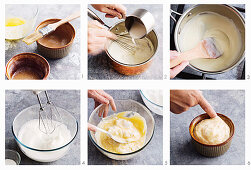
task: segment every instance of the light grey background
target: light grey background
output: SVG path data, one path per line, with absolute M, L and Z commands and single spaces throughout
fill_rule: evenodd
M 210 158 L 203 156 L 196 152 L 191 142 L 191 138 L 189 132 L 189 126 L 191 121 L 197 116 L 205 112 L 198 106 L 191 108 L 187 111 L 181 114 L 175 114 L 171 113 L 170 118 L 171 116 L 170 135 L 171 139 L 170 146 L 170 164 L 173 165 L 202 165 L 206 164 L 213 165 L 228 165 L 245 164 L 245 90 L 204 90 L 203 92 L 204 96 L 218 113 L 224 114 L 232 120 L 235 126 L 235 133 L 233 138 L 232 143 L 229 149 L 225 154 L 218 157 Z
M 17 144 L 12 133 L 12 123 L 15 117 L 19 112 L 28 107 L 33 105 L 38 104 L 37 98 L 31 91 L 25 90 L 19 91 L 21 90 L 7 90 L 5 94 L 5 110 L 6 114 L 5 115 L 5 149 L 12 149 L 18 151 L 21 156 L 21 165 L 39 164 L 46 165 L 80 165 L 80 136 L 79 132 L 74 140 L 71 144 L 68 152 L 65 156 L 58 160 L 54 162 L 48 163 L 42 163 L 32 160 L 22 153 Z M 56 106 L 60 107 L 70 112 L 76 119 L 80 126 L 80 92 L 76 90 L 52 90 L 54 91 L 49 90 L 48 93 L 49 96 Z M 41 99 L 46 102 L 45 96 L 41 92 Z
M 75 80 L 81 78 L 80 67 L 80 20 L 79 18 L 70 22 L 73 26 L 76 32 L 75 39 L 72 45 L 70 53 L 65 57 L 61 59 L 49 59 L 44 56 L 50 65 L 50 73 L 47 80 Z M 35 30 L 35 27 L 44 20 L 52 18 L 60 18 L 58 19 L 64 18 L 76 11 L 80 9 L 80 5 L 69 5 L 71 4 L 61 5 L 55 4 L 53 5 L 47 4 L 45 5 L 28 5 L 32 8 L 38 7 L 39 12 L 37 20 L 35 26 L 33 30 Z M 23 42 L 21 40 L 17 40 L 11 48 L 5 51 L 5 63 L 14 56 L 20 53 L 29 52 L 38 53 L 36 42 L 28 46 Z
M 95 56 L 88 56 L 88 79 L 124 79 L 122 80 L 131 79 L 162 79 L 163 77 L 163 19 L 162 17 L 163 9 L 162 5 L 152 4 L 124 4 L 124 5 L 127 9 L 127 15 L 132 14 L 136 9 L 143 8 L 147 10 L 152 13 L 155 19 L 155 25 L 154 30 L 155 30 L 158 37 L 159 43 L 159 45 L 155 55 L 151 66 L 143 73 L 139 75 L 131 76 L 127 76 L 120 74 L 113 69 L 112 67 L 109 63 L 108 57 L 105 52 Z M 98 11 L 91 7 L 91 5 L 87 6 L 92 10 L 109 26 L 113 26 L 120 21 L 120 20 L 116 18 L 112 19 L 108 18 L 105 18 L 105 14 Z M 89 17 L 88 20 L 92 20 Z
M 242 71 L 244 67 L 244 64 L 245 58 L 241 63 L 234 68 L 233 69 L 221 74 L 217 74 L 213 75 L 207 74 L 206 75 L 207 78 L 211 78 L 219 80 L 228 79 L 241 79 Z M 203 74 L 199 72 L 191 68 L 192 67 L 187 66 L 183 71 L 184 72 L 192 74 L 201 76 Z M 230 4 L 231 6 L 243 8 L 245 9 L 245 4 Z M 185 6 L 183 12 L 184 12 L 189 8 L 195 4 L 185 4 Z M 171 7 L 174 11 L 177 11 L 178 4 L 172 4 Z M 245 19 L 245 13 L 241 12 L 241 13 L 244 17 Z M 181 80 L 181 79 L 176 77 L 174 80 Z M 175 16 L 175 14 L 172 15 Z
M 162 165 L 163 163 L 163 156 L 162 158 L 163 152 L 163 117 L 154 113 L 151 114 L 153 115 L 155 122 L 155 129 L 153 137 L 149 144 L 136 156 L 133 158 L 129 160 L 121 161 L 113 160 L 107 157 L 100 152 L 94 145 L 88 137 L 88 164 L 91 165 Z M 112 96 L 115 100 L 118 99 L 131 99 L 136 101 L 144 105 L 144 103 L 142 99 L 138 90 L 106 90 L 106 92 Z M 94 103 L 93 99 L 88 99 L 88 119 L 94 108 Z

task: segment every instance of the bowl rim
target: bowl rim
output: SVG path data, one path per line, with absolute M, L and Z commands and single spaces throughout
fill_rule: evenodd
M 201 114 L 195 117 L 191 122 L 189 126 L 189 133 L 193 140 L 194 140 L 198 143 L 205 146 L 210 147 L 218 147 L 226 144 L 230 142 L 228 141 L 231 141 L 235 133 L 235 128 L 234 124 L 231 119 L 224 115 L 219 113 L 217 113 L 218 116 L 223 117 L 229 120 L 229 122 L 233 125 L 233 129 L 232 134 L 227 140 L 219 144 L 209 145 L 210 144 L 205 144 L 197 140 L 191 133 L 193 133 L 193 131 L 191 132 L 192 125 L 194 124 L 196 125 L 194 127 L 200 122 L 200 121 L 195 124 L 195 122 L 197 118 L 198 119 L 200 117 L 205 115 L 209 117 L 210 118 L 208 114 L 206 113 L 202 113 L 204 114 Z
M 18 159 L 17 161 L 12 159 L 14 161 L 18 164 L 16 165 L 19 165 L 21 161 L 21 157 L 19 153 L 15 150 L 11 149 L 5 149 L 5 160 L 6 158 L 6 152 L 11 152 L 17 155 Z
M 57 47 L 49 47 L 44 45 L 37 40 L 36 43 L 37 43 L 42 46 L 48 49 L 62 49 L 67 47 L 71 45 L 73 42 L 75 38 L 76 34 L 76 32 L 73 26 L 70 22 L 66 22 L 65 24 L 69 24 L 69 25 L 72 29 L 73 30 L 73 34 L 71 36 L 71 41 L 64 45 L 65 46 Z M 35 29 L 37 32 L 38 30 L 38 29 L 42 24 L 47 22 L 50 21 L 57 21 L 55 22 L 62 20 L 58 18 L 50 18 L 52 19 L 47 19 L 38 24 L 38 25 Z
M 119 61 L 118 61 L 113 57 L 112 56 L 109 52 L 107 46 L 107 42 L 105 46 L 105 51 L 109 58 L 116 63 L 123 66 L 130 67 L 136 67 L 144 65 L 152 61 L 154 57 L 158 50 L 159 46 L 159 39 L 157 34 L 155 30 L 153 28 L 152 31 L 151 30 L 148 34 L 151 32 L 153 32 L 153 33 L 156 37 L 157 41 L 156 46 L 156 48 L 154 52 L 148 60 L 147 58 L 147 60 L 140 63 L 134 64 L 129 64 L 123 63 Z M 112 26 L 109 29 L 110 32 L 113 28 L 122 23 L 126 21 L 125 20 L 121 20 L 123 21 L 120 21 L 116 23 Z
M 31 150 L 35 151 L 44 152 L 56 151 L 61 149 L 69 145 L 76 137 L 78 133 L 78 130 L 79 126 L 78 122 L 74 116 L 73 117 L 72 113 L 60 107 L 56 107 L 59 108 L 66 111 L 67 112 L 75 119 L 76 125 L 76 131 L 74 135 L 70 141 L 64 145 L 60 147 L 52 149 L 38 149 L 27 146 L 24 144 L 19 140 L 14 132 L 14 129 L 13 124 L 15 121 L 17 116 L 19 116 L 23 111 L 27 110 L 32 107 L 39 106 L 37 105 L 33 105 L 31 106 L 26 108 L 19 112 L 15 117 L 12 123 L 12 132 L 14 137 L 16 141 L 24 147 Z
M 91 134 L 89 130 L 88 131 L 88 135 L 92 142 L 98 149 L 110 154 L 122 156 L 132 155 L 137 153 L 144 149 L 150 142 L 152 139 L 154 135 L 155 131 L 155 121 L 150 111 L 142 104 L 134 100 L 130 99 L 126 99 L 122 100 L 115 100 L 118 101 L 125 101 L 127 100 L 132 101 L 138 104 L 139 104 L 149 111 L 150 114 L 148 114 L 152 117 L 153 123 L 153 132 L 150 138 L 147 143 L 143 144 L 145 145 L 143 146 L 139 149 L 133 152 L 121 154 L 119 153 L 114 153 L 106 150 L 97 144 L 94 139 L 93 139 Z M 103 106 L 103 104 L 100 105 L 96 108 L 93 110 L 91 114 L 95 112 L 94 111 L 99 109 L 99 108 Z M 88 121 L 89 123 L 89 118 Z M 90 116 L 89 117 L 90 119 Z
M 141 94 L 142 94 L 145 99 L 146 97 L 146 100 L 155 105 L 162 108 L 164 107 L 161 105 L 159 105 L 155 103 L 149 99 L 145 96 L 142 90 L 139 90 Z
M 20 53 L 16 55 L 9 59 L 6 65 L 5 72 L 5 74 L 8 80 L 12 80 L 12 79 L 9 74 L 8 72 L 11 61 L 15 58 L 19 56 L 26 55 L 31 55 L 35 56 L 39 58 L 45 62 L 48 69 L 47 75 L 46 73 L 42 80 L 46 80 L 50 73 L 50 66 L 47 60 L 42 56 L 36 53 L 27 52 L 25 53 Z

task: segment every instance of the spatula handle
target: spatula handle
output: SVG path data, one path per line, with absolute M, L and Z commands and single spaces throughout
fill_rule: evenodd
M 192 49 L 185 52 L 179 53 L 181 54 L 174 59 L 170 61 L 170 68 L 172 68 L 178 65 L 184 61 L 189 61 L 200 58 L 208 58 L 207 54 L 206 56 L 204 50 L 204 49 L 202 45 L 202 43 L 199 43 L 196 47 Z
M 74 13 L 65 18 L 60 20 L 61 21 L 55 22 L 57 23 L 50 24 L 50 27 L 54 29 L 54 30 L 61 25 L 73 20 L 79 17 L 80 17 L 80 11 L 78 11 Z

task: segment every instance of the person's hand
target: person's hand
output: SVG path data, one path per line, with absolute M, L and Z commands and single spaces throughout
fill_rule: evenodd
M 183 61 L 183 62 L 176 66 L 170 69 L 170 76 L 171 80 L 173 78 L 183 70 L 189 63 L 188 61 Z M 170 51 L 170 61 L 178 57 L 179 56 L 179 52 L 175 51 Z
M 95 103 L 95 108 L 99 106 L 100 104 L 104 104 L 104 106 L 100 108 L 99 113 L 99 117 L 104 116 L 102 117 L 106 117 L 108 113 L 109 108 L 109 104 L 114 112 L 115 110 L 116 112 L 116 108 L 115 103 L 113 97 L 108 94 L 102 90 L 88 90 L 88 98 L 93 98 Z
M 88 22 L 88 54 L 94 55 L 98 54 L 104 50 L 105 49 L 105 45 L 108 39 L 115 39 L 117 38 L 116 35 L 111 32 L 104 26 L 97 21 L 95 20 L 93 21 Z
M 105 17 L 110 18 L 118 17 L 120 19 L 125 18 L 126 12 L 126 7 L 120 4 L 92 4 L 93 7 L 97 10 L 101 12 L 106 13 Z
M 170 93 L 170 108 L 171 112 L 178 114 L 179 114 L 186 111 L 191 107 L 196 106 L 198 103 L 204 111 L 212 118 L 217 116 L 217 115 L 213 108 L 203 96 L 201 91 L 195 90 L 171 90 Z

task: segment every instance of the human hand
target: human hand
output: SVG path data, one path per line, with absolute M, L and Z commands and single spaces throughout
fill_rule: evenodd
M 191 107 L 196 106 L 198 103 L 204 111 L 212 118 L 216 117 L 217 115 L 213 108 L 203 96 L 201 91 L 197 90 L 171 90 L 170 93 L 170 108 L 171 112 L 178 114 L 179 114 L 186 111 Z
M 176 66 L 170 69 L 170 76 L 171 80 L 173 78 L 183 70 L 189 63 L 188 61 L 183 61 L 183 62 Z M 178 57 L 179 56 L 179 52 L 175 51 L 170 51 L 170 61 Z
M 97 10 L 101 12 L 106 13 L 105 17 L 110 18 L 118 17 L 120 19 L 125 18 L 126 12 L 126 7 L 120 4 L 92 4 L 93 7 Z
M 111 32 L 104 26 L 97 21 L 95 20 L 93 21 L 88 22 L 88 54 L 94 55 L 98 54 L 104 50 L 105 49 L 105 45 L 108 39 L 115 39 L 117 38 L 116 35 Z
M 113 111 L 116 111 L 116 107 L 113 97 L 112 97 L 108 94 L 102 90 L 88 90 L 88 98 L 93 98 L 95 103 L 95 108 L 99 106 L 100 104 L 104 104 L 104 106 L 100 108 L 98 116 L 101 117 L 103 114 L 103 117 L 106 117 L 108 115 L 109 105 L 110 105 Z

